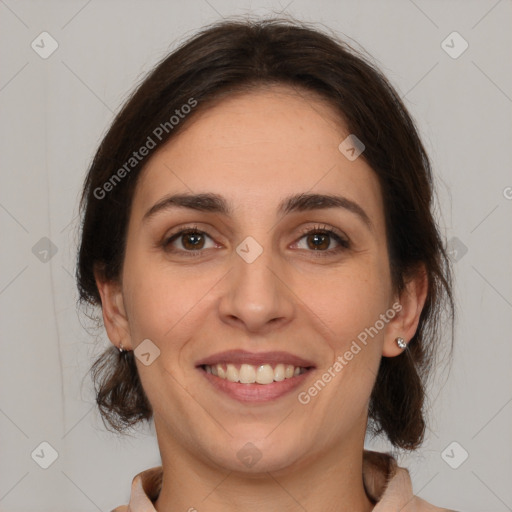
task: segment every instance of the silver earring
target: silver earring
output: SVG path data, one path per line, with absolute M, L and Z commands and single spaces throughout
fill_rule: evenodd
M 125 352 L 125 348 L 124 350 L 123 346 L 121 342 L 120 345 L 118 348 L 119 352 L 121 353 Z
M 407 343 L 405 341 L 402 337 L 397 337 L 395 340 L 397 344 L 401 349 L 405 349 L 407 347 Z

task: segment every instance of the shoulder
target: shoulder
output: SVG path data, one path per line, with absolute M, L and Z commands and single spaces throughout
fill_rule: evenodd
M 110 512 L 156 512 L 153 503 L 159 495 L 162 483 L 163 473 L 162 465 L 148 469 L 137 474 L 132 481 L 130 497 L 128 505 L 122 505 L 115 508 Z
M 372 512 L 386 512 L 398 509 L 402 512 L 457 512 L 444 508 L 438 507 L 422 499 L 414 494 L 411 478 L 409 472 L 406 468 L 398 466 L 396 459 L 391 454 L 364 450 L 363 475 L 365 486 L 371 497 L 377 503 Z

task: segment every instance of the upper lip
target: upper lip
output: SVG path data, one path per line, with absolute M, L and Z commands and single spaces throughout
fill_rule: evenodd
M 302 368 L 314 367 L 314 364 L 310 361 L 289 353 L 281 351 L 261 352 L 255 353 L 242 350 L 227 350 L 229 351 L 220 352 L 200 360 L 196 364 L 197 367 L 205 365 L 211 366 L 217 364 L 228 363 L 258 365 L 267 364 L 287 364 Z

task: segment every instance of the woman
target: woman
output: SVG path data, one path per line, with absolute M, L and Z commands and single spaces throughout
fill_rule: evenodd
M 348 510 L 373 511 L 444 511 L 413 495 L 409 473 L 389 454 L 364 450 L 365 433 L 384 433 L 395 447 L 413 451 L 424 439 L 424 383 L 434 358 L 444 304 L 453 318 L 450 271 L 444 247 L 431 213 L 432 179 L 429 161 L 413 122 L 398 96 L 380 72 L 350 46 L 305 25 L 284 20 L 227 21 L 206 28 L 159 63 L 124 106 L 101 143 L 87 176 L 81 203 L 83 218 L 77 277 L 82 301 L 101 306 L 105 328 L 113 345 L 92 367 L 101 414 L 109 426 L 119 431 L 153 418 L 163 466 L 145 470 L 133 479 L 130 503 L 115 511 Z

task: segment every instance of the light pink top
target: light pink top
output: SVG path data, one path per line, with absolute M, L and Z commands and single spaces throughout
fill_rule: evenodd
M 457 512 L 452 510 L 437 507 L 418 497 L 413 495 L 411 479 L 407 469 L 399 467 L 395 459 L 389 454 L 364 450 L 363 457 L 363 482 L 369 499 L 376 503 L 373 512 Z M 123 505 L 116 508 L 111 512 L 157 512 L 153 504 L 158 497 L 161 488 L 163 475 L 162 466 L 158 466 L 144 471 L 136 475 L 132 482 L 129 505 Z

